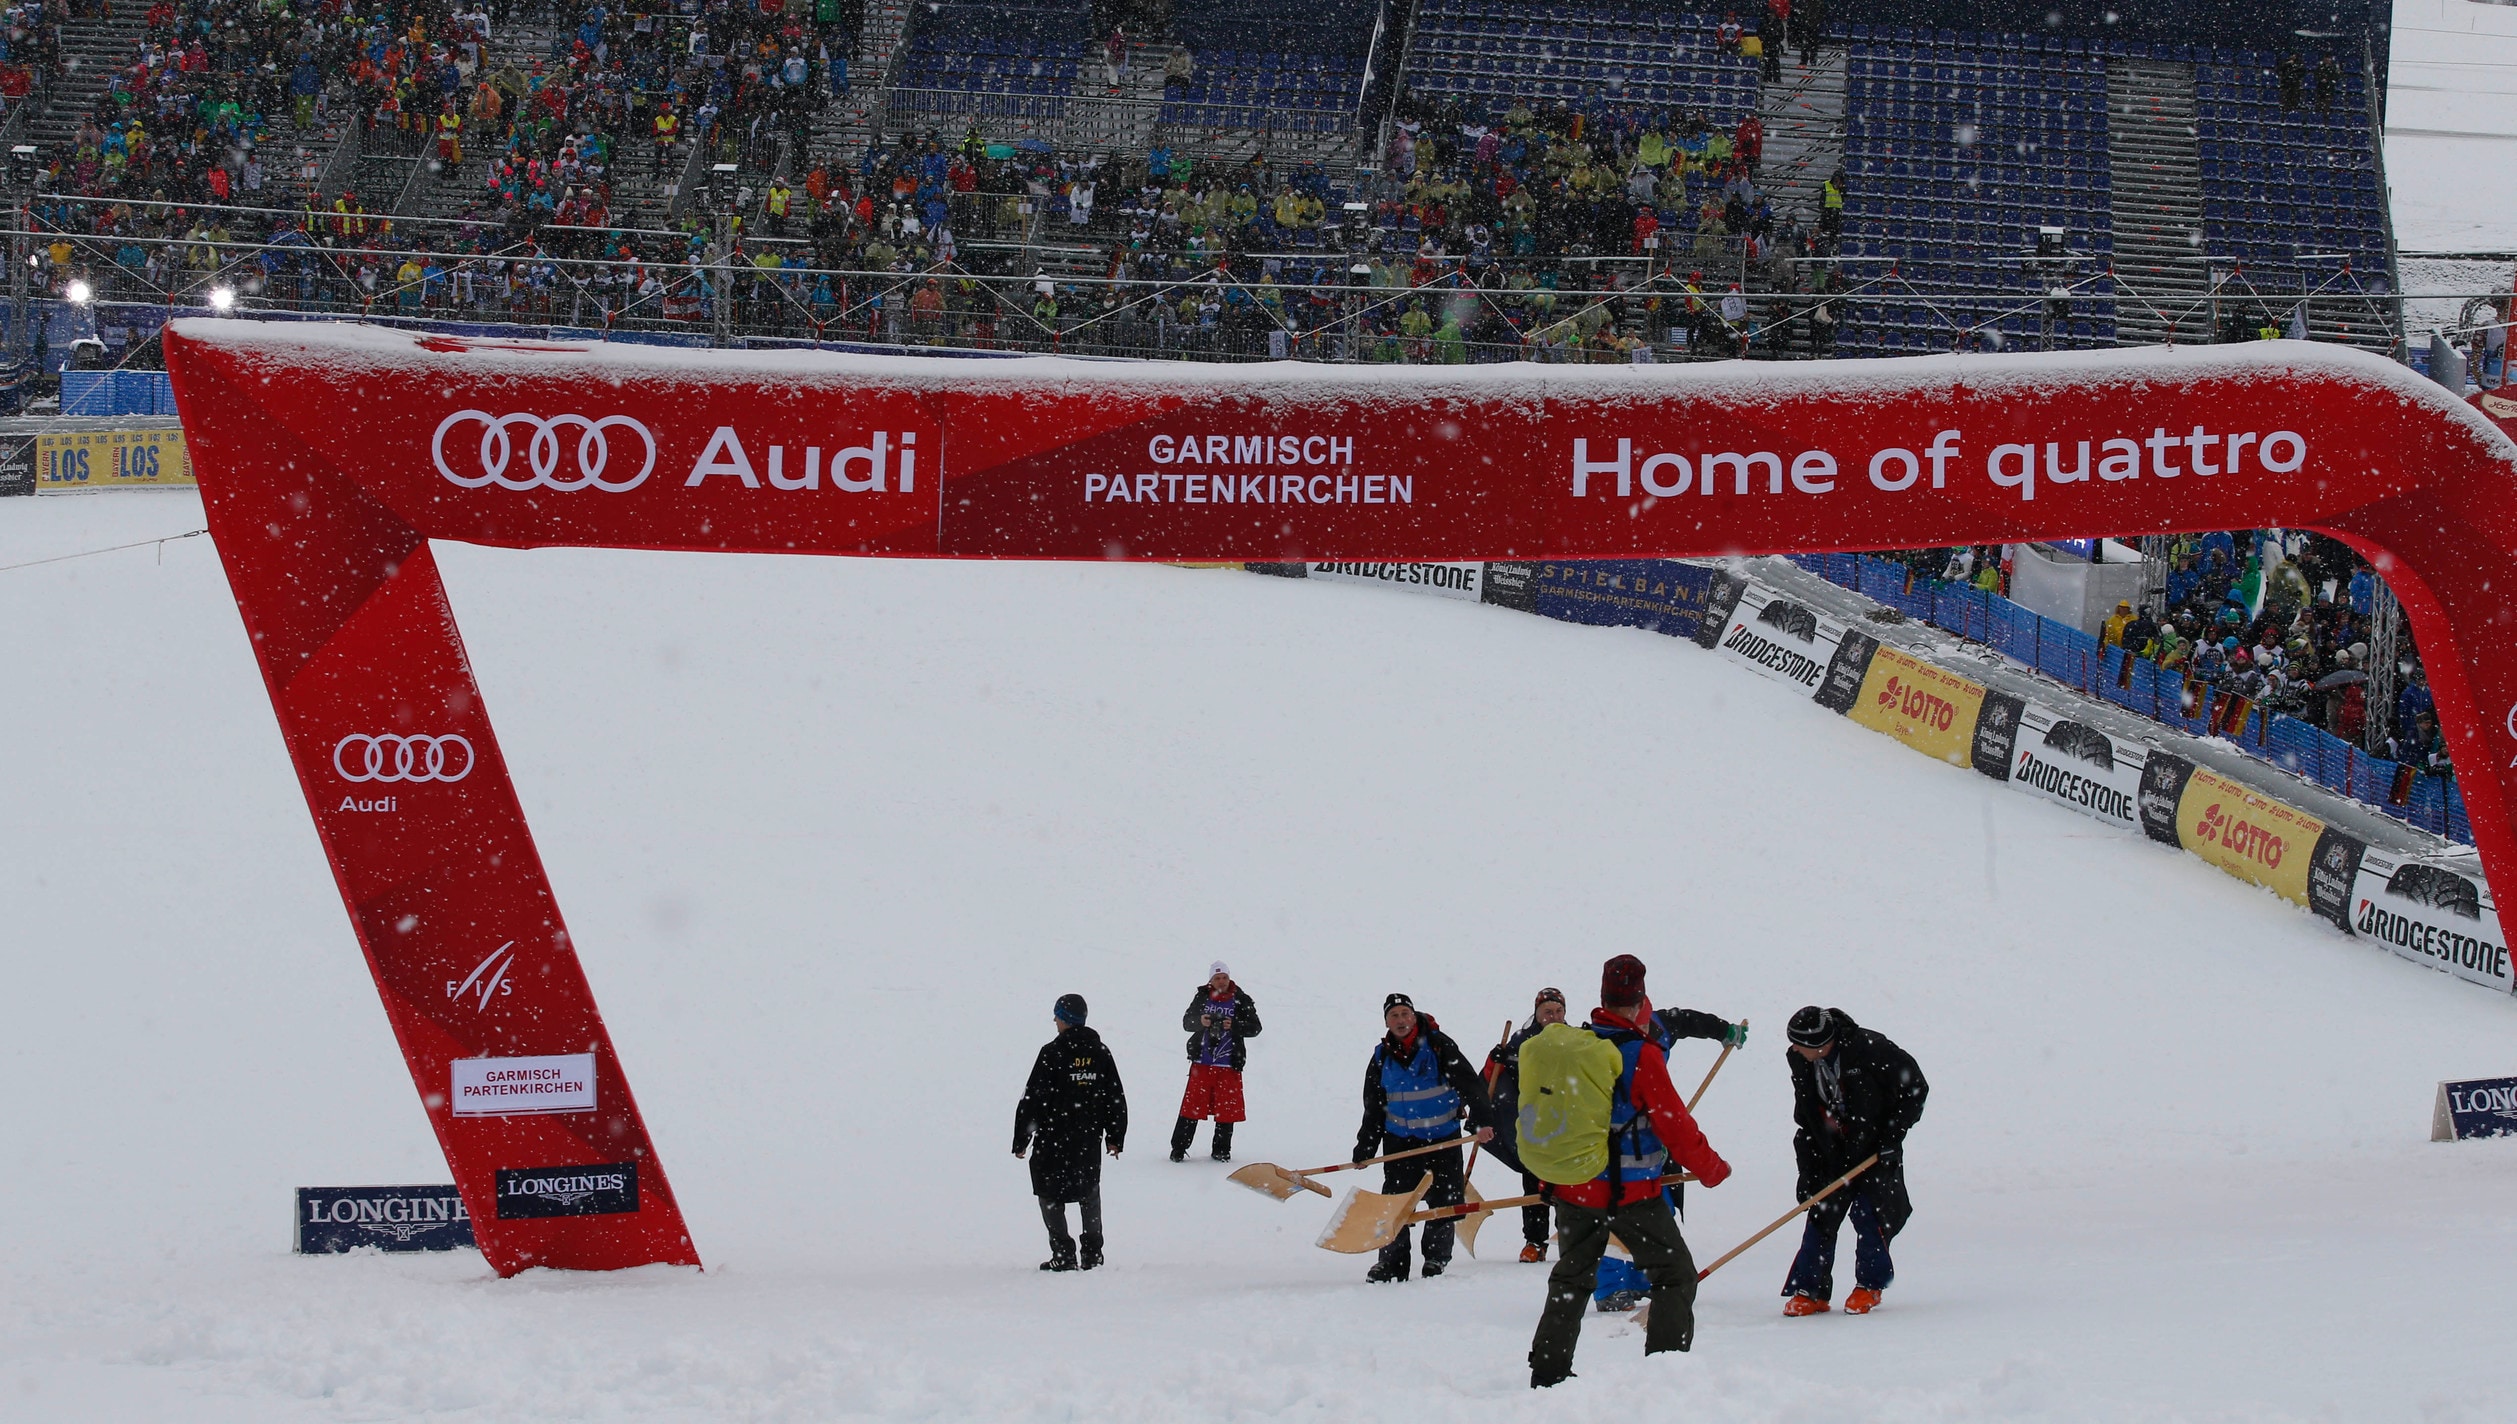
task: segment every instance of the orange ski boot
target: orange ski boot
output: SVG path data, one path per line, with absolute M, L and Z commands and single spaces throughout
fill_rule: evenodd
M 1867 1314 L 1880 1304 L 1882 1297 L 1879 1291 L 1866 1288 L 1857 1288 L 1848 1298 L 1843 1310 L 1847 1313 L 1856 1314 Z
M 1796 1294 L 1787 1300 L 1784 1310 L 1786 1317 L 1800 1317 L 1826 1313 L 1831 1309 L 1827 1300 Z
M 1548 1248 L 1542 1244 L 1525 1244 L 1519 1255 L 1519 1261 L 1525 1264 L 1546 1262 Z

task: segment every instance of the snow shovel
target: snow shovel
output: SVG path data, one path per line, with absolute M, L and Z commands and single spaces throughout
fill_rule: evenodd
M 1228 1175 L 1228 1180 L 1283 1201 L 1305 1190 L 1327 1197 L 1334 1193 L 1309 1179 L 1318 1175 L 1351 1170 L 1428 1153 L 1458 1145 L 1459 1139 L 1455 1138 L 1354 1163 L 1339 1163 L 1314 1169 L 1288 1170 L 1271 1163 L 1255 1163 L 1241 1168 Z
M 1874 1153 L 1807 1200 L 1801 1202 L 1792 1209 L 1699 1272 L 1700 1281 L 1820 1202 L 1832 1195 L 1878 1162 L 1878 1154 Z
M 1432 1173 L 1426 1172 L 1406 1195 L 1369 1192 L 1359 1187 L 1351 1190 L 1334 1212 L 1315 1243 L 1320 1248 L 1347 1254 L 1371 1253 L 1393 1240 L 1417 1204 L 1432 1186 Z
M 1798 1205 L 1698 1272 L 1698 1280 L 1702 1280 L 1846 1185 L 1878 1162 L 1878 1155 L 1874 1153 L 1807 1200 Z M 1649 1306 L 1647 1302 L 1630 1314 L 1629 1318 L 1637 1324 L 1647 1323 Z
M 1322 1248 L 1347 1254 L 1374 1253 L 1394 1240 L 1400 1231 L 1410 1226 L 1447 1219 L 1459 1219 L 1458 1235 L 1473 1257 L 1476 1232 L 1494 1210 L 1537 1204 L 1542 1198 L 1533 1194 L 1490 1202 L 1466 1203 L 1418 1211 L 1413 1209 L 1432 1185 L 1429 1172 L 1412 1192 L 1403 1196 L 1352 1191 L 1316 1244 Z

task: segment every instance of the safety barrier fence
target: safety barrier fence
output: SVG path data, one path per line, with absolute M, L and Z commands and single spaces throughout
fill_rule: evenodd
M 1911 618 L 1987 647 L 2056 681 L 2190 735 L 2221 738 L 2241 750 L 2423 830 L 2469 845 L 2473 839 L 2462 796 L 2452 777 L 2432 776 L 2398 761 L 2381 758 L 2299 718 L 2266 709 L 2239 694 L 2118 648 L 2101 647 L 2097 638 L 2069 624 L 2035 614 L 2005 597 L 1966 585 L 1919 577 L 1896 561 L 1858 554 L 1791 555 L 1805 569 Z

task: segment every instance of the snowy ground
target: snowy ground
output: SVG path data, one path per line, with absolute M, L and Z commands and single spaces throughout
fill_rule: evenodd
M 475 1257 L 293 1259 L 284 1222 L 293 1186 L 444 1177 L 325 870 L 207 540 L 0 574 L 0 895 L 11 991 L 1 998 L 0 1417 L 16 1420 L 1538 1419 L 1654 1405 L 1700 1419 L 2505 1420 L 2517 1404 L 2502 1358 L 2514 1145 L 2425 1142 L 2434 1081 L 2517 1070 L 2517 1005 L 2367 949 L 2201 864 L 1928 761 L 1682 644 L 1362 589 L 1163 569 L 439 550 L 468 641 L 564 905 L 709 1269 L 494 1280 Z M 1888 1308 L 1872 1317 L 1779 1318 L 1787 1239 L 1770 1241 L 1707 1284 L 1695 1353 L 1645 1362 L 1629 1327 L 1594 1318 L 1573 1386 L 1533 1398 L 1521 1362 L 1541 1287 L 1497 1222 L 1484 1259 L 1438 1282 L 1368 1288 L 1361 1260 L 1313 1250 L 1322 1203 L 1273 1204 L 1159 1152 L 1182 1074 L 1176 1015 L 1211 957 L 1227 958 L 1265 1006 L 1241 1158 L 1307 1166 L 1345 1155 L 1381 993 L 1405 988 L 1477 1052 L 1549 982 L 1588 1004 L 1603 957 L 1642 954 L 1658 998 L 1754 1021 L 1703 1113 L 1737 1179 L 1693 1200 L 1687 1234 L 1707 1259 L 1789 1204 L 1792 1181 L 1781 1022 L 1804 1001 L 1837 1003 L 1915 1050 L 1936 1088 L 1909 1155 L 1918 1209 Z M 1012 1102 L 1058 991 L 1085 992 L 1134 1089 L 1140 1129 L 1109 1177 L 1112 1268 L 1052 1279 L 1009 1136 Z M 190 493 L 142 492 L 0 503 L 0 564 L 198 528 Z
M 2395 0 L 2390 52 L 2385 158 L 2398 245 L 2405 251 L 2509 252 L 2517 249 L 2517 137 L 2517 7 L 2464 0 Z

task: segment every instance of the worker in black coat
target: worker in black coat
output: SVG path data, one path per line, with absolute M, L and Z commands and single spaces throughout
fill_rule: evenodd
M 1420 1207 L 1458 1205 L 1464 1200 L 1465 1170 L 1461 1149 L 1463 1119 L 1479 1143 L 1493 1140 L 1490 1100 L 1482 1077 L 1430 1015 L 1417 1013 L 1408 995 L 1393 993 L 1384 998 L 1385 1034 L 1369 1060 L 1363 1086 L 1363 1112 L 1352 1160 L 1358 1164 L 1377 1156 L 1448 1142 L 1448 1148 L 1384 1165 L 1383 1191 L 1403 1195 L 1429 1171 L 1434 1180 Z M 1413 1227 L 1403 1227 L 1366 1276 L 1374 1282 L 1402 1282 L 1410 1277 Z M 1430 1279 L 1446 1270 L 1454 1246 L 1454 1219 L 1425 1223 L 1423 1274 Z
M 1879 1162 L 1807 1213 L 1803 1242 L 1784 1287 L 1787 1315 L 1801 1316 L 1827 1312 L 1832 1295 L 1832 1270 L 1839 1228 L 1849 1215 L 1856 1232 L 1856 1288 L 1844 1306 L 1848 1313 L 1869 1313 L 1895 1275 L 1888 1246 L 1913 1213 L 1903 1172 L 1902 1147 L 1922 1113 L 1929 1086 L 1913 1057 L 1882 1034 L 1861 1027 L 1840 1009 L 1807 1006 L 1790 1019 L 1788 1064 L 1794 1088 L 1799 1198 L 1806 1200 L 1875 1153 Z
M 1103 1264 L 1103 1219 L 1099 1192 L 1100 1154 L 1106 1141 L 1107 1154 L 1115 1159 L 1122 1151 L 1127 1125 L 1126 1097 L 1113 1057 L 1096 1032 L 1086 1026 L 1087 1006 L 1081 995 L 1067 994 L 1055 1001 L 1058 1036 L 1040 1049 L 1018 1108 L 1012 1151 L 1018 1159 L 1029 1155 L 1032 1183 L 1052 1245 L 1052 1257 L 1040 1265 L 1044 1271 L 1070 1271 L 1079 1266 L 1077 1240 L 1068 1234 L 1066 1203 L 1081 1204 L 1081 1266 L 1088 1271 Z

